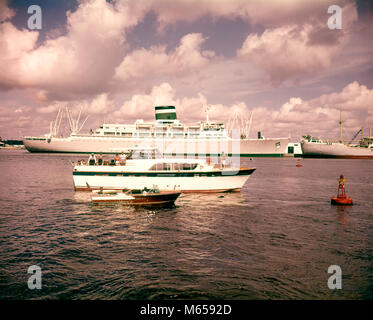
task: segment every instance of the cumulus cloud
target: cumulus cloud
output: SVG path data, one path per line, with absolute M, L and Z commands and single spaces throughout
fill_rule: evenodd
M 329 39 L 324 39 L 325 46 L 318 43 L 317 28 L 308 24 L 301 28 L 298 25 L 299 21 L 319 20 L 319 14 L 323 11 L 325 20 L 327 16 L 325 9 L 329 1 L 314 2 L 304 1 L 286 1 L 272 0 L 268 2 L 239 0 L 222 1 L 202 0 L 183 0 L 179 1 L 159 0 L 114 1 L 110 2 L 103 0 L 87 0 L 78 2 L 77 10 L 67 12 L 66 34 L 49 37 L 40 45 L 36 47 L 38 31 L 18 30 L 12 23 L 6 21 L 0 25 L 0 86 L 7 88 L 20 87 L 33 87 L 43 92 L 38 102 L 66 99 L 72 100 L 120 89 L 126 79 L 125 88 L 129 88 L 133 80 L 137 80 L 147 75 L 161 75 L 168 76 L 185 74 L 191 71 L 204 70 L 215 55 L 214 51 L 200 49 L 206 39 L 199 33 L 192 33 L 181 38 L 178 48 L 166 50 L 167 44 L 136 50 L 126 55 L 129 50 L 129 45 L 126 41 L 126 34 L 135 26 L 139 24 L 148 12 L 154 12 L 160 25 L 167 25 L 179 21 L 195 21 L 203 16 L 210 16 L 214 18 L 236 19 L 240 18 L 249 23 L 261 23 L 265 26 L 277 26 L 285 21 L 295 23 L 292 28 L 288 26 L 269 29 L 261 35 L 249 35 L 239 53 L 239 57 L 246 57 L 269 72 L 273 82 L 279 82 L 287 77 L 298 74 L 308 74 L 316 69 L 328 67 L 340 45 L 339 39 L 334 39 L 338 43 L 331 47 Z M 15 13 L 2 1 L 3 10 L 2 19 L 8 19 Z M 302 53 L 307 53 L 303 62 L 300 58 Z M 274 41 L 275 47 L 271 48 L 270 41 Z M 295 64 L 288 63 L 292 59 L 296 59 Z M 147 76 L 148 85 L 155 85 L 150 82 Z
M 116 106 L 114 100 L 110 99 L 107 93 L 103 93 L 96 96 L 91 99 L 82 100 L 78 100 L 73 102 L 63 101 L 57 101 L 47 105 L 43 106 L 37 108 L 37 112 L 43 114 L 56 114 L 60 108 L 64 109 L 67 107 L 76 113 L 82 110 L 83 113 L 91 115 L 100 115 L 108 113 L 114 110 Z
M 210 59 L 214 56 L 214 51 L 201 51 L 201 45 L 206 39 L 199 33 L 190 33 L 181 38 L 179 46 L 175 48 L 172 52 L 166 53 L 166 46 L 153 46 L 148 50 L 144 49 L 136 50 L 126 56 L 120 65 L 116 68 L 116 78 L 124 80 L 133 79 L 137 79 L 147 77 L 151 77 L 158 74 L 167 75 L 183 74 L 197 69 L 202 67 L 208 63 Z
M 339 123 L 340 109 L 342 110 L 344 131 L 346 135 L 345 139 L 350 138 L 360 127 L 373 127 L 373 112 L 372 108 L 373 102 L 373 89 L 369 89 L 364 85 L 362 85 L 357 82 L 352 82 L 343 88 L 342 91 L 322 95 L 316 98 L 305 101 L 298 97 L 292 97 L 277 110 L 273 110 L 263 107 L 254 108 L 254 129 L 263 130 L 272 134 L 290 134 L 295 137 L 299 137 L 305 134 L 311 134 L 328 138 L 337 139 L 339 132 Z
M 103 0 L 88 0 L 80 3 L 76 11 L 67 13 L 67 34 L 56 38 L 47 40 L 39 47 L 35 48 L 38 32 L 31 32 L 27 30 L 18 30 L 9 22 L 3 23 L 0 27 L 1 51 L 0 64 L 2 72 L 0 78 L 0 85 L 27 86 L 41 87 L 48 91 L 56 90 L 60 92 L 91 93 L 98 93 L 113 75 L 114 68 L 121 61 L 125 47 L 125 30 L 138 23 L 137 18 L 131 15 L 129 7 L 122 3 L 110 3 Z
M 170 84 L 165 82 L 158 86 L 154 86 L 149 94 L 133 95 L 131 99 L 125 101 L 119 109 L 114 113 L 113 118 L 129 119 L 134 120 L 142 117 L 145 120 L 154 120 L 154 106 L 159 105 L 176 105 L 177 115 L 180 120 L 185 123 L 192 122 L 196 122 L 204 120 L 206 116 L 205 112 L 207 105 L 210 110 L 209 112 L 210 120 L 227 120 L 232 113 L 239 112 L 245 114 L 247 110 L 246 104 L 242 102 L 231 104 L 233 105 L 214 104 L 208 103 L 207 99 L 202 93 L 198 93 L 195 97 L 176 97 L 176 91 Z
M 266 29 L 261 35 L 255 34 L 249 34 L 245 40 L 242 46 L 237 52 L 237 56 L 243 59 L 249 60 L 260 66 L 267 72 L 272 83 L 277 84 L 293 77 L 305 75 L 315 74 L 332 66 L 332 61 L 342 50 L 348 41 L 351 26 L 357 19 L 357 11 L 355 5 L 349 4 L 343 8 L 342 16 L 343 18 L 343 27 L 347 30 L 329 30 L 325 22 L 321 23 L 311 24 L 310 23 L 287 25 L 278 28 Z
M 0 1 L 0 23 L 6 20 L 7 20 L 11 19 L 14 15 L 15 14 L 14 10 L 10 9 L 8 6 L 8 0 L 4 0 Z
M 23 83 L 23 78 L 19 73 L 19 64 L 24 55 L 30 53 L 35 47 L 38 36 L 38 32 L 26 30 L 19 30 L 9 22 L 4 22 L 0 24 L 0 86 L 8 87 L 17 86 L 21 86 Z
M 258 0 L 180 0 L 176 1 L 170 0 L 136 0 L 157 14 L 157 20 L 162 31 L 167 25 L 175 23 L 179 21 L 193 22 L 205 16 L 208 16 L 214 19 L 220 18 L 231 19 L 235 19 L 239 18 L 251 24 L 260 24 L 266 27 L 273 27 L 288 23 L 303 22 L 326 17 L 326 13 L 325 8 L 332 4 L 336 4 L 335 0 L 310 1 L 306 0 L 291 1 L 275 0 L 268 0 L 266 1 Z M 352 1 L 349 0 L 340 0 L 336 2 L 341 4 Z

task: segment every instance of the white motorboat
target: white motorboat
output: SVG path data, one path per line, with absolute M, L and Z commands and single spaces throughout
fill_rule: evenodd
M 132 149 L 127 152 L 127 160 L 125 165 L 109 165 L 105 160 L 103 165 L 90 165 L 86 162 L 80 161 L 73 167 L 73 173 L 74 187 L 76 191 L 87 191 L 103 189 L 109 190 L 135 189 L 140 190 L 144 188 L 152 189 L 157 188 L 162 191 L 177 190 L 183 192 L 216 192 L 239 191 L 256 168 L 244 168 L 238 167 L 234 162 L 226 164 L 224 159 L 217 165 L 205 160 L 191 159 L 165 158 L 154 148 L 147 149 Z

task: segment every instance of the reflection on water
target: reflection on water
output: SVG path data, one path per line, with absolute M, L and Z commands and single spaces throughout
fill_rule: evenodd
M 345 228 L 347 227 L 348 218 L 349 211 L 351 208 L 351 206 L 347 206 L 337 205 L 339 206 L 335 206 L 337 214 L 337 221 L 340 221 Z
M 371 298 L 372 220 L 370 216 L 373 200 L 365 195 L 373 193 L 373 179 L 369 161 L 304 159 L 302 168 L 295 167 L 293 159 L 242 159 L 242 166 L 252 166 L 254 161 L 257 168 L 240 193 L 200 194 L 182 194 L 171 208 L 143 208 L 118 205 L 92 205 L 90 192 L 73 192 L 71 161 L 75 161 L 79 156 L 32 154 L 20 151 L 0 152 L 0 172 L 3 180 L 0 186 L 0 298 L 13 299 L 49 298 L 68 299 L 200 299 L 340 299 Z M 336 180 L 341 171 L 347 176 L 349 194 L 356 203 L 353 207 L 330 206 L 330 195 L 335 192 Z M 332 264 L 341 265 L 343 273 L 343 291 L 330 291 L 327 286 L 327 269 Z M 37 292 L 26 289 L 27 269 L 31 265 L 39 265 L 43 272 L 43 289 Z

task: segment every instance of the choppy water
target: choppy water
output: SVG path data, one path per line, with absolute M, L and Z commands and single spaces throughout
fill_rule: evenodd
M 303 159 L 303 168 L 296 168 L 296 159 L 242 159 L 243 164 L 258 167 L 246 184 L 241 193 L 221 194 L 187 194 L 180 197 L 173 208 L 155 210 L 130 208 L 119 206 L 95 206 L 90 204 L 90 193 L 74 193 L 71 162 L 83 157 L 79 155 L 32 154 L 25 151 L 0 150 L 0 299 L 9 299 L 369 299 L 373 299 L 373 240 L 373 160 L 355 160 Z M 336 193 L 337 179 L 342 172 L 347 178 L 347 193 L 357 203 L 352 207 L 336 207 L 330 205 L 330 197 Z M 27 270 L 33 264 L 42 268 L 42 290 L 29 290 L 27 284 L 28 276 Z M 327 285 L 329 265 L 339 265 L 342 270 L 342 290 L 330 290 Z

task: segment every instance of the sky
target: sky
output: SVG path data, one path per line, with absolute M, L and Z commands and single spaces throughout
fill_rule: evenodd
M 4 139 L 20 139 L 24 136 L 47 134 L 59 108 L 70 108 L 76 117 L 82 109 L 82 119 L 88 116 L 82 132 L 97 128 L 104 123 L 132 123 L 137 119 L 154 120 L 154 105 L 176 105 L 178 119 L 184 123 L 195 123 L 205 119 L 205 109 L 209 106 L 209 119 L 230 123 L 236 118 L 252 119 L 250 137 L 255 138 L 258 130 L 266 137 L 290 137 L 295 142 L 307 134 L 332 140 L 338 139 L 340 110 L 343 117 L 343 138 L 348 141 L 362 126 L 366 135 L 369 127 L 373 127 L 373 1 L 333 0 L 160 0 L 0 0 L 0 136 Z M 28 21 L 34 15 L 27 10 L 33 4 L 41 8 L 41 29 L 30 29 Z M 330 29 L 328 22 L 336 11 L 327 12 L 332 4 L 341 8 L 341 28 Z M 68 122 L 65 118 L 58 134 L 68 134 Z

